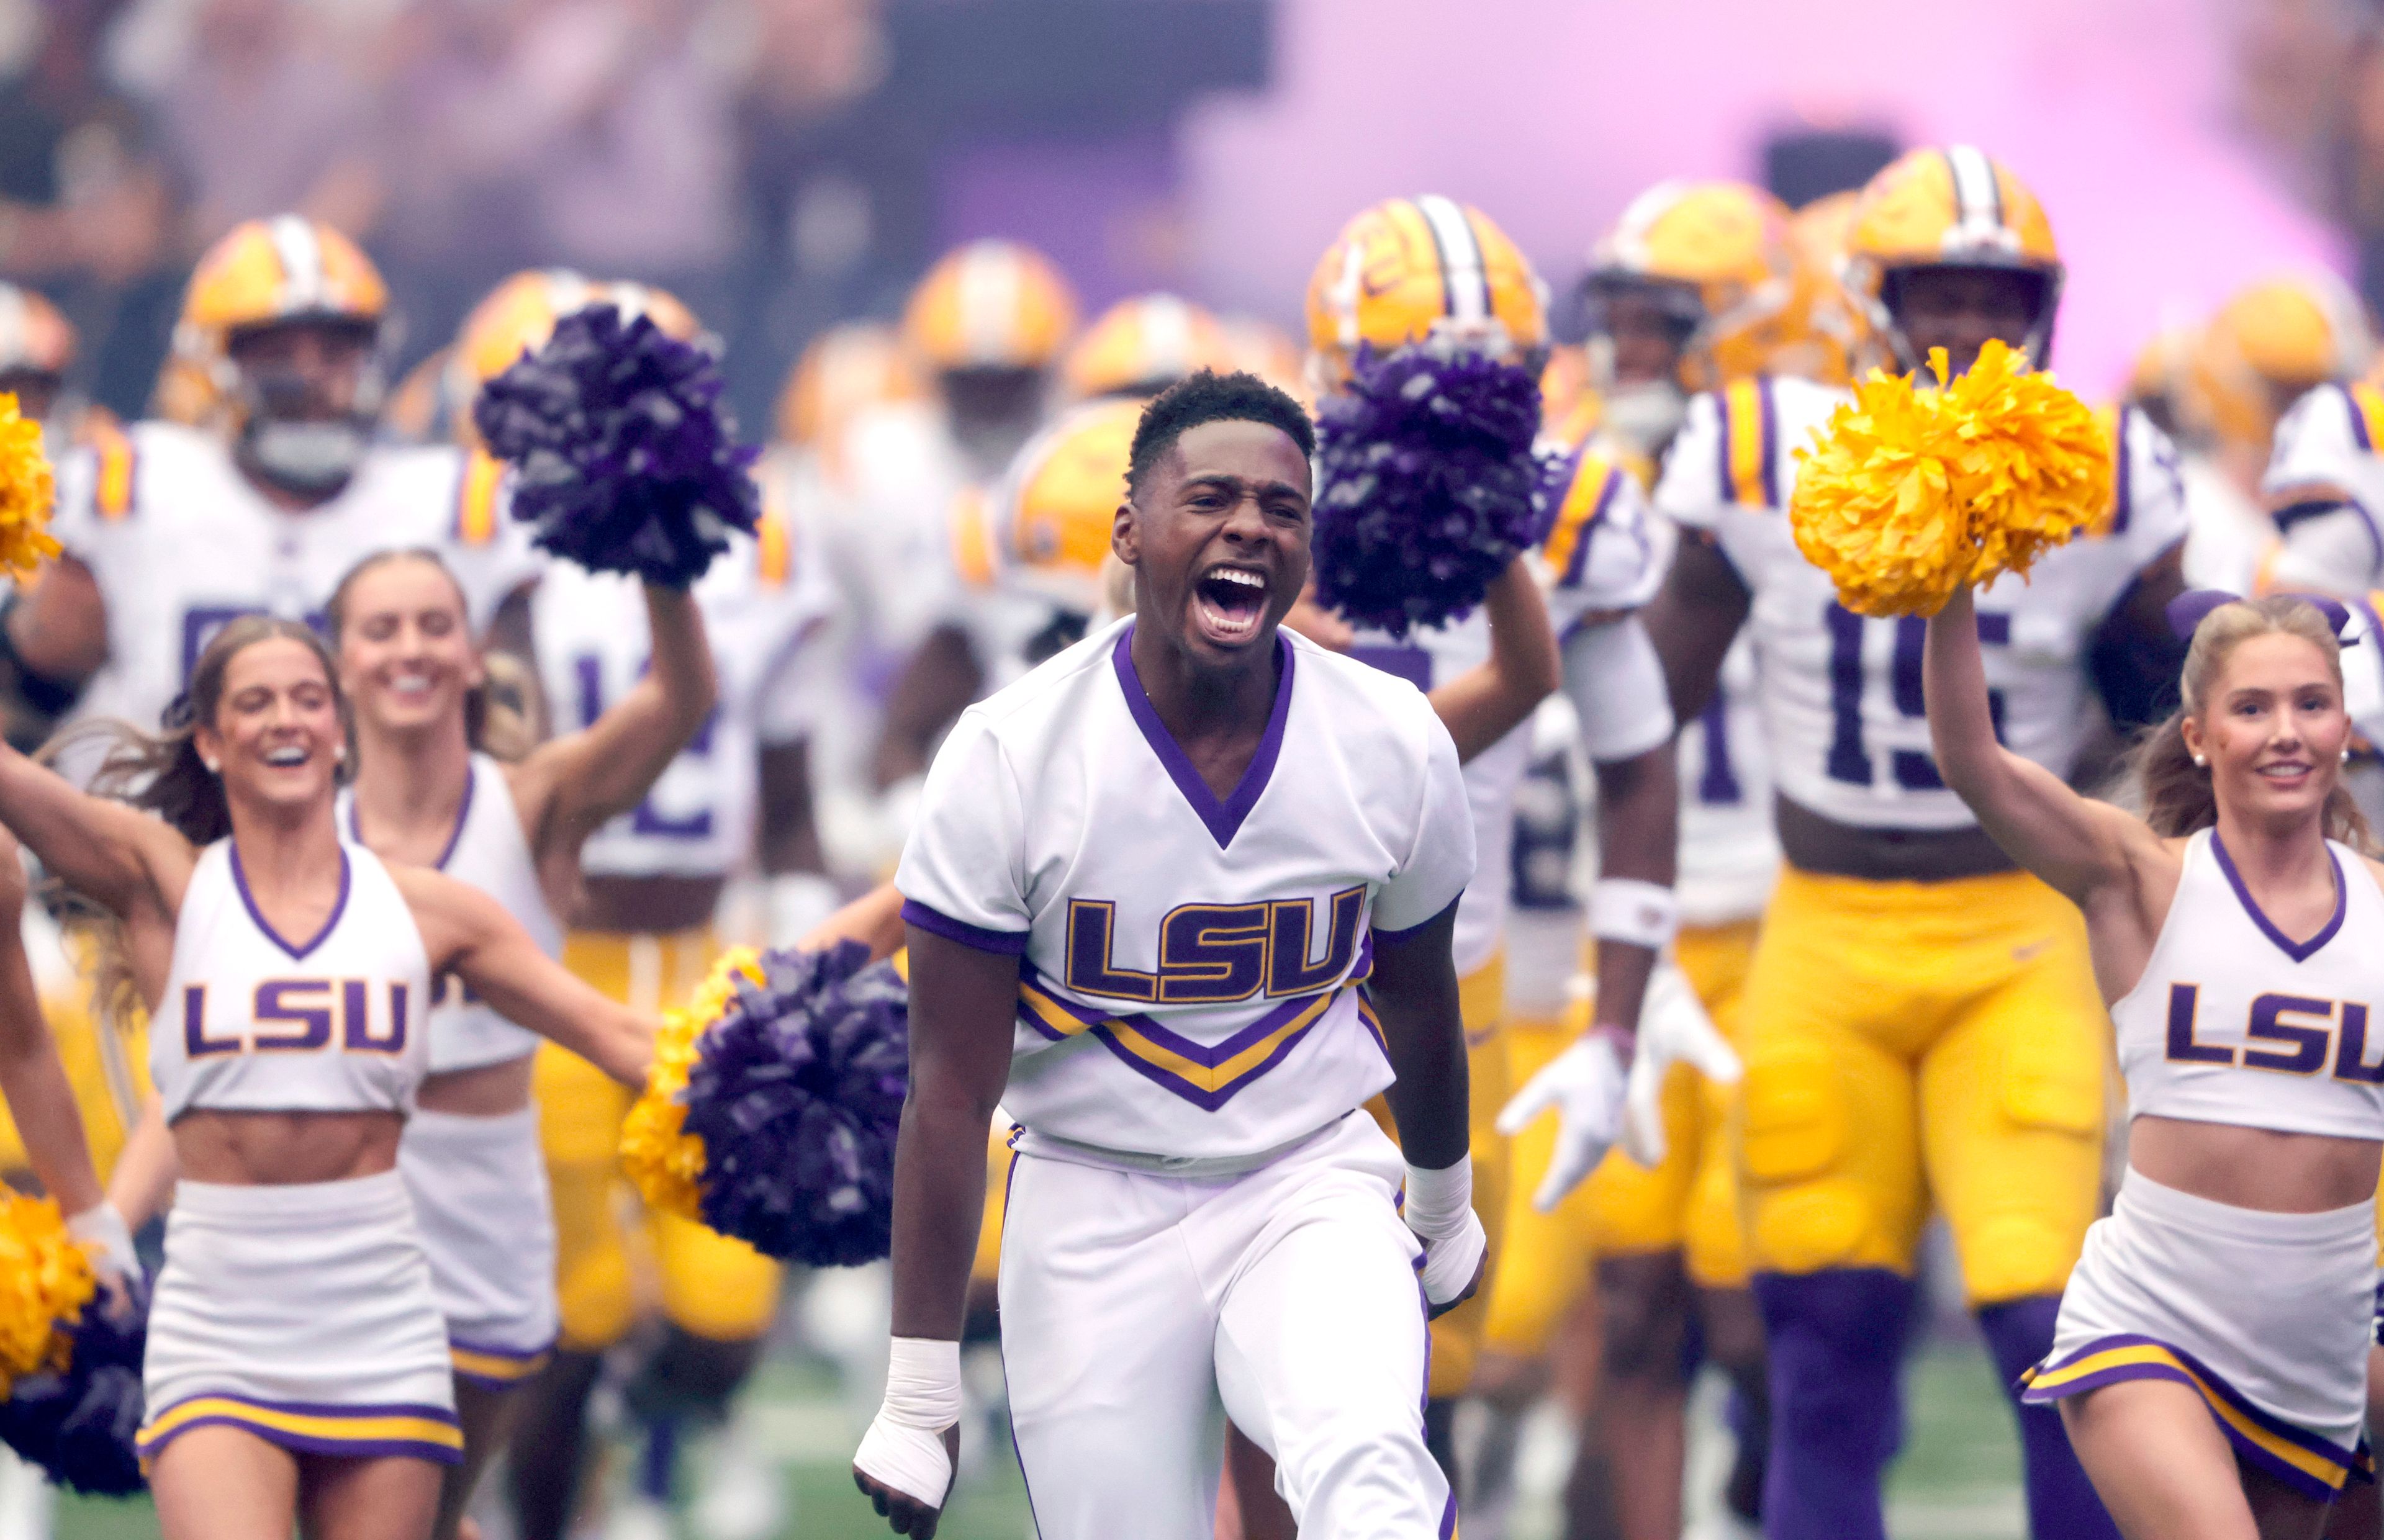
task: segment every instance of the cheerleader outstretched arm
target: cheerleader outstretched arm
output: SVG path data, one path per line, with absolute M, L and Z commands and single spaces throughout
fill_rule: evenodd
M 451 972 L 507 1019 L 582 1057 L 620 1083 L 642 1089 L 657 1024 L 602 995 L 547 955 L 511 913 L 477 888 L 431 870 L 393 866 L 389 868 L 420 930 L 434 976 Z
M 2145 823 L 2115 806 L 2081 796 L 2053 772 L 2001 746 L 1995 735 L 1972 593 L 1965 589 L 1956 593 L 1928 624 L 1923 681 L 1932 747 L 1941 777 L 1964 800 L 1989 836 L 2009 857 L 2084 908 L 2130 882 L 2146 863 L 2163 863 L 2167 853 Z

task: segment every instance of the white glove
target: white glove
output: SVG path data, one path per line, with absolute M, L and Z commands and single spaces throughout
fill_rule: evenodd
M 892 1339 L 885 1397 L 852 1460 L 857 1472 L 932 1509 L 940 1509 L 950 1492 L 954 1472 L 944 1434 L 960 1422 L 963 1407 L 958 1342 L 899 1337 Z
M 139 1280 L 143 1272 L 126 1221 L 114 1204 L 104 1201 L 64 1220 L 68 1236 L 81 1246 L 91 1257 L 96 1273 L 119 1279 Z
M 1541 1070 L 1509 1100 L 1497 1118 L 1496 1131 L 1510 1137 L 1521 1132 L 1551 1107 L 1558 1111 L 1558 1129 L 1548 1169 L 1532 1200 L 1536 1211 L 1550 1211 L 1596 1167 L 1620 1133 L 1627 1075 L 1615 1035 L 1601 1030 L 1576 1041 Z
M 1439 1171 L 1407 1166 L 1402 1217 L 1424 1248 L 1424 1258 L 1420 1275 L 1427 1302 L 1435 1309 L 1457 1302 L 1473 1282 L 1486 1254 L 1486 1233 L 1472 1206 L 1472 1170 L 1470 1155 Z
M 1668 1151 L 1661 1099 L 1670 1066 L 1683 1062 L 1717 1084 L 1734 1084 L 1744 1073 L 1740 1058 L 1719 1031 L 1681 969 L 1668 959 L 1658 965 L 1647 986 L 1637 1037 L 1636 1051 L 1629 1072 L 1620 1142 L 1633 1161 L 1651 1169 L 1660 1164 Z

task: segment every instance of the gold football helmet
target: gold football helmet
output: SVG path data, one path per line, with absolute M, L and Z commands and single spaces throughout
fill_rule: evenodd
M 1168 293 L 1151 293 L 1122 299 L 1100 314 L 1069 350 L 1062 366 L 1062 384 L 1070 399 L 1086 400 L 1111 395 L 1152 396 L 1174 382 L 1204 368 L 1228 372 L 1235 366 L 1229 341 L 1216 317 L 1204 308 Z
M 1989 268 L 2022 273 L 2036 279 L 2033 317 L 2024 342 L 2038 367 L 2047 357 L 2065 273 L 2051 226 L 2040 201 L 2012 171 L 1971 145 L 1956 145 L 1910 151 L 1875 175 L 1859 195 L 1846 236 L 1844 285 L 1870 325 L 1906 369 L 1922 365 L 1899 319 L 1897 288 L 1904 276 L 1917 269 L 1934 267 Z
M 1546 289 L 1521 250 L 1482 212 L 1436 194 L 1389 200 L 1363 211 L 1349 222 L 1317 264 L 1309 284 L 1307 305 L 1311 381 L 1322 393 L 1340 388 L 1360 344 L 1384 350 L 1438 336 L 1451 337 L 1538 370 L 1547 342 Z

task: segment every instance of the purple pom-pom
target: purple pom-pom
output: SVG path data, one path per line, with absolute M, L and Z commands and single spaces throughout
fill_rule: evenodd
M 854 1265 L 885 1257 L 890 1247 L 894 1145 L 908 1080 L 907 987 L 889 962 L 869 963 L 867 948 L 847 940 L 822 951 L 772 950 L 762 957 L 763 986 L 740 979 L 735 1002 L 702 1035 L 685 1094 L 687 1131 L 702 1136 L 707 1152 L 701 1217 L 713 1229 L 744 1240 L 767 1255 L 815 1266 Z
M 1494 579 L 1537 535 L 1543 517 L 1542 469 L 1533 452 L 1541 413 L 1537 382 L 1529 371 L 1469 349 L 1436 342 L 1401 347 L 1383 354 L 1361 347 L 1348 389 L 1321 407 L 1312 557 L 1319 599 L 1356 624 L 1404 638 L 1411 627 L 1438 626 L 1470 614 Z
M 145 1343 L 148 1291 L 138 1280 L 130 1286 L 130 1308 L 119 1315 L 110 1313 L 100 1299 L 86 1308 L 73 1331 L 69 1363 L 66 1371 L 19 1378 L 0 1410 L 0 1439 L 56 1484 L 87 1495 L 126 1497 L 145 1489 L 135 1441 L 144 1413 L 140 1365 Z
M 485 383 L 474 406 L 474 421 L 489 451 L 512 464 L 514 514 L 536 525 L 535 543 L 591 571 L 621 572 L 673 588 L 687 588 L 727 548 L 729 530 L 753 532 L 760 511 L 760 493 L 749 471 L 759 448 L 739 444 L 716 361 L 706 349 L 673 339 L 642 314 L 624 323 L 618 308 L 600 304 L 559 319 L 548 342 Z

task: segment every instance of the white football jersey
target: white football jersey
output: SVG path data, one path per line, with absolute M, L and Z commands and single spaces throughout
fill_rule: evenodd
M 1553 628 L 1560 640 L 1589 617 L 1603 619 L 1638 609 L 1652 598 L 1669 564 L 1674 532 L 1651 511 L 1634 478 L 1609 464 L 1602 476 L 1585 475 L 1587 494 L 1570 500 L 1547 538 L 1530 559 L 1546 592 Z M 1461 771 L 1474 826 L 1478 867 L 1486 876 L 1468 888 L 1458 913 L 1452 951 L 1460 975 L 1488 964 L 1500 949 L 1510 901 L 1509 873 L 1513 837 L 1514 800 L 1532 760 L 1529 720 L 1463 764 Z M 1487 661 L 1491 652 L 1489 621 L 1479 607 L 1460 620 L 1440 627 L 1412 628 L 1404 640 L 1367 628 L 1358 632 L 1348 655 L 1407 680 L 1426 693 Z
M 765 513 L 756 540 L 739 536 L 694 588 L 710 640 L 718 683 L 718 704 L 691 744 L 674 760 L 638 808 L 603 825 L 583 846 L 580 866 L 589 875 L 726 876 L 746 863 L 753 848 L 759 815 L 759 754 L 763 746 L 798 741 L 806 737 L 806 696 L 796 663 L 805 641 L 831 610 L 833 601 L 814 565 L 796 551 L 789 525 L 776 513 Z M 587 728 L 635 685 L 651 664 L 651 638 L 639 581 L 556 562 L 541 581 L 531 605 L 536 654 L 557 731 Z
M 503 767 L 489 755 L 475 752 L 457 823 L 435 868 L 484 892 L 514 916 L 548 956 L 560 959 L 565 928 L 549 905 Z M 429 1071 L 441 1074 L 511 1061 L 534 1051 L 541 1038 L 508 1021 L 452 975 L 441 975 L 429 1002 Z M 343 837 L 362 846 L 353 789 L 340 790 L 336 813 Z
M 1775 885 L 1782 857 L 1774 826 L 1772 788 L 1756 688 L 1756 667 L 1752 642 L 1742 634 L 1726 653 L 1717 689 L 1704 714 L 1680 727 L 1677 764 L 1680 788 L 1678 870 L 1675 889 L 1683 924 L 1710 927 L 1760 915 Z
M 2261 491 L 2282 530 L 2289 555 L 2263 577 L 2278 586 L 2354 596 L 2384 584 L 2384 457 L 2378 454 L 2378 433 L 2384 433 L 2384 391 L 2370 383 L 2322 385 L 2307 392 L 2280 418 Z
M 900 402 L 868 408 L 855 415 L 839 446 L 840 478 L 836 494 L 822 509 L 819 524 L 827 540 L 826 560 L 838 585 L 851 600 L 857 640 L 864 650 L 906 654 L 936 626 L 952 618 L 962 590 L 953 558 L 952 532 L 955 511 L 965 499 L 981 495 L 1001 468 L 975 466 L 949 431 L 941 407 L 927 402 Z
M 443 447 L 374 448 L 338 497 L 297 514 L 273 504 L 242 474 L 223 439 L 165 421 L 132 424 L 120 443 L 74 453 L 59 466 L 56 534 L 67 551 L 89 566 L 107 606 L 108 659 L 85 695 L 81 710 L 152 727 L 184 685 L 198 656 L 217 630 L 232 619 L 259 612 L 321 625 L 323 608 L 341 578 L 359 561 L 380 551 L 419 547 L 436 551 L 459 578 L 475 630 L 485 628 L 506 596 L 536 574 L 538 564 L 524 529 L 504 515 L 497 463 Z
M 226 838 L 202 851 L 180 908 L 167 985 L 149 1030 L 152 1077 L 170 1123 L 186 1110 L 334 1112 L 408 1111 L 430 1061 L 424 1018 L 430 995 L 427 952 L 413 916 L 385 866 L 367 849 L 342 841 L 343 878 L 338 901 L 317 935 L 295 941 L 274 931 L 249 893 L 233 842 Z
M 1748 623 L 1756 651 L 1757 692 L 1775 784 L 1794 802 L 1843 825 L 1878 828 L 1953 829 L 1975 823 L 1960 798 L 1943 785 L 1931 756 L 1920 676 L 1925 620 L 1865 618 L 1839 605 L 1831 578 L 1798 552 L 1784 512 L 1801 448 L 1810 444 L 1847 393 L 1794 378 L 1764 378 L 1696 398 L 1669 456 L 1656 501 L 1662 513 L 1711 539 L 1753 596 Z M 2155 427 L 2132 409 L 2122 411 L 2116 508 L 2105 528 L 2045 554 L 2028 579 L 2005 576 L 1977 597 L 1986 673 L 2001 739 L 2013 751 L 2060 774 L 2069 770 L 2088 727 L 2086 655 L 2094 632 L 2145 568 L 2187 534 L 2173 449 Z
M 2263 913 L 2212 829 L 2188 840 L 2179 883 L 2142 977 L 2111 1010 L 2130 1113 L 2359 1139 L 2384 1139 L 2384 894 L 2356 851 L 2329 841 L 2338 900 L 2334 914 L 2314 936 L 2290 938 Z
M 1370 971 L 1374 936 L 1415 929 L 1455 903 L 1474 871 L 1474 836 L 1452 742 L 1419 692 L 1381 672 L 1280 631 L 1281 680 L 1266 733 L 1237 789 L 1217 798 L 1160 720 L 1132 666 L 1130 618 L 1112 623 L 964 713 L 936 757 L 896 879 L 910 923 L 975 947 L 1021 955 L 1020 1002 L 1004 1108 L 1027 1130 L 1024 1148 L 1082 1160 L 1086 1149 L 1117 1152 L 1126 1162 L 1247 1160 L 1292 1143 L 1359 1107 L 1393 1080 L 1389 1060 L 1358 987 Z

